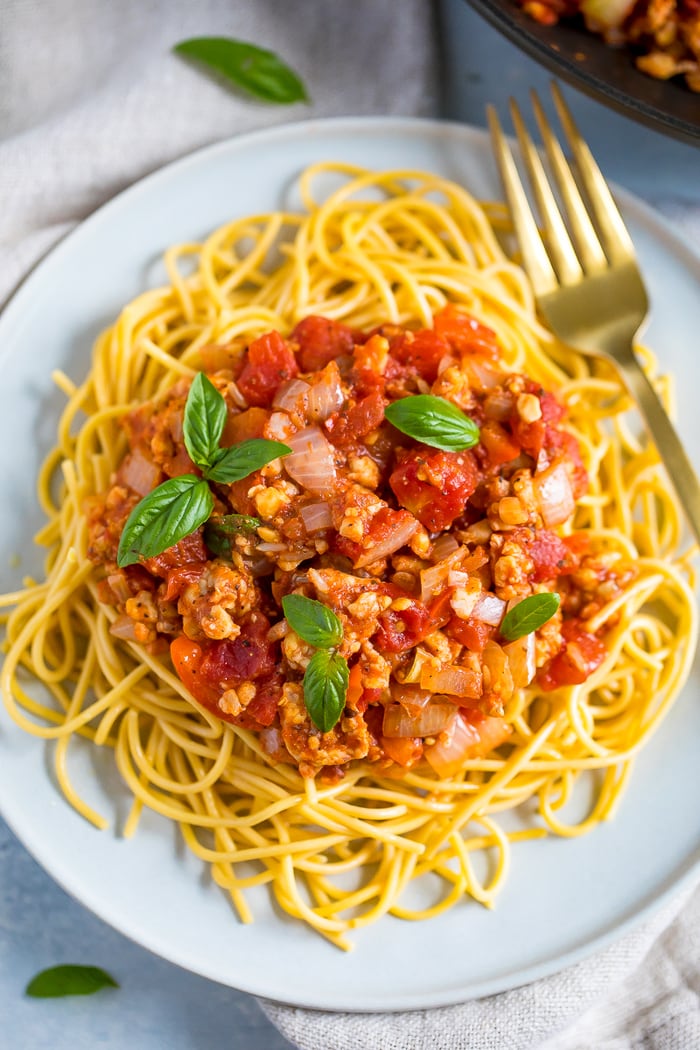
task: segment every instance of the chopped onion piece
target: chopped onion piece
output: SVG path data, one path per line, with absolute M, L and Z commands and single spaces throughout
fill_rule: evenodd
M 156 486 L 161 475 L 161 468 L 151 460 L 147 458 L 138 447 L 126 456 L 118 471 L 119 481 L 129 487 L 142 497 L 148 495 Z
M 136 622 L 125 614 L 121 614 L 109 628 L 109 633 L 122 640 L 136 641 L 136 633 L 135 635 Z
M 506 602 L 493 594 L 487 593 L 477 600 L 471 614 L 473 618 L 491 626 L 499 626 L 505 614 L 506 608 Z
M 509 419 L 514 407 L 514 395 L 510 392 L 499 388 L 494 390 L 485 398 L 484 405 L 484 412 L 487 419 L 495 420 L 499 422 L 504 422 Z
M 503 374 L 477 356 L 463 355 L 461 363 L 461 368 L 469 378 L 470 386 L 479 392 L 490 390 L 501 385 L 503 378 Z
M 437 371 L 438 377 L 449 368 L 457 364 L 456 358 L 451 354 L 445 354 L 438 363 Z
M 469 585 L 470 579 L 469 573 L 465 571 L 456 569 L 451 569 L 447 578 L 448 587 L 452 588 L 457 587 L 466 587 Z
M 380 542 L 374 545 L 359 557 L 355 563 L 356 567 L 361 568 L 392 554 L 407 544 L 419 527 L 419 521 L 406 513 L 390 535 Z
M 259 734 L 262 747 L 266 754 L 272 758 L 275 762 L 290 762 L 291 758 L 284 743 L 281 731 L 279 727 L 272 725 L 261 729 Z
M 468 722 L 458 713 L 454 713 L 450 722 L 446 729 L 435 744 L 426 748 L 424 752 L 425 757 L 438 776 L 445 778 L 452 776 L 460 770 L 467 759 L 472 748 L 479 744 L 479 735 L 475 726 Z
M 114 595 L 120 602 L 124 604 L 129 600 L 132 595 L 125 576 L 121 571 L 108 576 L 107 581 Z
M 479 699 L 482 694 L 482 672 L 454 665 L 439 669 L 427 664 L 421 672 L 420 681 L 421 687 L 434 692 L 462 698 Z
M 332 518 L 330 506 L 324 502 L 314 502 L 301 507 L 299 513 L 307 533 L 311 533 L 332 527 Z
M 481 599 L 482 593 L 481 582 L 476 578 L 467 579 L 466 585 L 454 587 L 450 600 L 450 604 L 455 615 L 462 619 L 469 619 L 472 615 L 474 609 L 477 603 Z
M 437 538 L 434 543 L 431 557 L 434 563 L 439 562 L 456 552 L 459 548 L 459 544 L 455 537 L 449 534 L 445 533 Z
M 289 549 L 286 543 L 261 542 L 257 544 L 257 550 L 266 553 L 279 553 L 283 551 L 287 551 Z
M 278 389 L 273 399 L 273 407 L 288 412 L 297 412 L 304 414 L 306 410 L 310 388 L 309 384 L 302 380 L 294 378 L 282 384 Z
M 296 429 L 290 418 L 286 413 L 280 412 L 274 412 L 267 421 L 264 428 L 264 436 L 271 440 L 276 440 L 286 442 L 289 437 L 294 434 Z
M 391 684 L 391 693 L 392 699 L 400 704 L 411 714 L 415 714 L 422 710 L 425 706 L 432 698 L 432 694 L 428 691 L 421 689 L 417 685 L 407 684 L 399 684 L 393 681 Z M 424 650 L 420 650 L 427 658 L 427 654 Z
M 485 716 L 472 723 L 459 712 L 434 745 L 427 747 L 424 752 L 426 759 L 438 775 L 445 778 L 450 777 L 461 770 L 467 759 L 482 757 L 486 755 L 505 741 L 511 733 L 511 728 L 502 717 Z
M 274 570 L 274 565 L 264 552 L 259 552 L 256 550 L 251 557 L 243 559 L 247 569 L 254 578 L 257 578 L 271 574 Z
M 332 362 L 323 372 L 321 379 L 310 387 L 307 402 L 307 411 L 309 419 L 315 422 L 323 422 L 342 407 L 344 401 L 344 397 L 340 381 L 340 376 L 336 363 Z
M 309 491 L 318 495 L 324 495 L 333 488 L 336 478 L 333 451 L 330 445 L 318 428 L 311 426 L 287 437 L 287 443 L 292 449 L 292 453 L 287 455 L 282 461 L 286 471 L 292 478 Z
M 597 31 L 607 28 L 620 27 L 635 5 L 635 0 L 581 0 L 581 11 L 584 16 L 588 28 Z
M 446 728 L 454 714 L 455 709 L 454 704 L 449 702 L 430 700 L 422 709 L 414 714 L 409 713 L 402 704 L 390 704 L 385 708 L 382 734 L 387 737 L 426 737 L 436 735 Z
M 406 670 L 396 669 L 394 673 L 397 680 L 406 685 L 419 682 L 422 670 L 426 663 L 430 663 L 434 662 L 434 658 L 425 650 L 419 646 L 414 649 L 412 662 Z M 400 697 L 396 697 L 401 702 Z
M 523 688 L 531 683 L 536 673 L 535 653 L 535 634 L 533 632 L 503 646 L 503 650 L 506 655 L 515 688 Z
M 482 656 L 482 666 L 484 670 L 484 690 L 496 694 L 502 701 L 506 701 L 512 696 L 514 687 L 513 678 L 507 657 L 502 647 L 490 639 L 485 645 Z
M 575 502 L 568 473 L 564 464 L 560 462 L 550 467 L 541 474 L 535 475 L 534 480 L 540 509 L 544 523 L 549 528 L 567 521 L 575 511 Z
M 421 601 L 426 603 L 445 589 L 450 572 L 462 559 L 464 555 L 464 549 L 458 546 L 436 564 L 427 569 L 421 570 L 420 574 L 421 584 Z

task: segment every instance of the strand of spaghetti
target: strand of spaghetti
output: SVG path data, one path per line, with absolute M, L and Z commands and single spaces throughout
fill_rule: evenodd
M 457 832 L 476 815 L 482 815 L 486 805 L 496 793 L 498 789 L 517 774 L 560 723 L 563 715 L 557 714 L 533 736 L 529 744 L 517 751 L 503 763 L 502 769 L 492 777 L 483 791 L 475 797 L 456 807 L 451 823 L 452 829 Z M 447 836 L 441 836 L 428 851 L 428 858 L 433 858 Z
M 137 722 L 133 719 L 128 719 L 129 746 L 132 758 L 135 764 L 149 783 L 156 785 L 163 790 L 177 794 L 184 793 L 201 792 L 219 780 L 224 768 L 230 760 L 232 749 L 232 734 L 226 734 L 222 737 L 220 749 L 215 761 L 211 765 L 207 773 L 198 781 L 179 782 L 173 778 L 161 775 L 152 765 L 142 747 Z M 194 758 L 194 753 L 188 749 L 186 753 Z
M 131 838 L 135 833 L 143 811 L 144 805 L 143 799 L 134 797 L 131 806 L 122 830 L 122 834 L 125 839 Z M 155 721 L 151 727 L 146 746 L 146 755 L 151 763 L 154 759 L 157 747 L 158 735 L 158 726 Z M 142 784 L 145 790 L 148 782 L 146 777 L 143 773 L 140 778 Z

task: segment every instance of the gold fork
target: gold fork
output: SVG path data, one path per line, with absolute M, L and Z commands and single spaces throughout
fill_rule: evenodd
M 550 168 L 571 230 L 570 236 L 538 152 L 527 131 L 517 104 L 511 99 L 511 113 L 520 148 L 544 230 L 545 242 L 540 235 L 512 154 L 493 106 L 487 108 L 494 149 L 524 266 L 532 285 L 540 314 L 557 337 L 581 352 L 607 359 L 615 365 L 629 393 L 634 398 L 668 472 L 669 478 L 696 538 L 700 543 L 700 485 L 691 463 L 655 391 L 634 352 L 634 340 L 648 313 L 648 299 L 636 260 L 633 244 L 609 189 L 558 88 L 552 84 L 552 94 L 592 216 L 588 210 L 572 170 L 533 90 L 531 99 Z

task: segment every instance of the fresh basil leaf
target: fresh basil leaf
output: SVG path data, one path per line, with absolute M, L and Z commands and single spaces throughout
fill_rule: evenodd
M 43 998 L 61 997 L 75 995 L 90 995 L 105 987 L 119 987 L 118 983 L 106 972 L 99 967 L 70 964 L 63 964 L 41 971 L 29 982 L 25 990 L 25 994 L 32 997 Z
M 446 451 L 462 451 L 473 447 L 479 442 L 479 429 L 473 420 L 452 403 L 443 398 L 427 394 L 420 394 L 403 398 L 388 405 L 385 410 L 385 417 L 401 432 L 429 446 Z
M 158 486 L 134 507 L 125 524 L 120 540 L 117 559 L 118 565 L 123 568 L 140 560 L 156 556 L 193 532 L 211 517 L 214 505 L 213 496 L 206 482 L 190 474 L 170 479 Z
M 338 654 L 320 650 L 314 654 L 307 667 L 303 681 L 305 706 L 314 725 L 322 732 L 329 732 L 339 720 L 344 710 L 349 680 L 349 672 L 347 662 Z
M 255 534 L 256 529 L 262 524 L 259 519 L 238 514 L 231 514 L 215 518 L 211 518 L 207 523 L 204 530 L 204 541 L 211 552 L 219 557 L 230 558 L 231 554 L 231 541 L 233 536 Z
M 218 450 L 211 465 L 203 470 L 205 475 L 209 480 L 217 483 L 228 484 L 241 480 L 278 457 L 291 453 L 291 448 L 280 442 L 257 438 L 245 441 L 236 446 Z
M 535 631 L 544 625 L 556 612 L 560 604 L 560 596 L 556 593 L 544 592 L 529 596 L 510 609 L 506 614 L 500 626 L 500 634 L 511 642 Z
M 320 649 L 329 649 L 338 645 L 343 639 L 343 627 L 341 621 L 334 612 L 322 603 L 299 594 L 290 594 L 282 598 L 282 605 L 285 618 L 296 634 L 309 644 Z
M 208 467 L 219 450 L 219 443 L 227 417 L 227 410 L 224 398 L 203 372 L 197 372 L 190 387 L 185 407 L 183 423 L 183 432 L 184 442 L 188 453 L 193 462 L 202 468 Z
M 247 42 L 227 37 L 201 37 L 189 39 L 177 44 L 173 50 L 177 53 L 196 60 L 222 74 L 239 88 L 259 99 L 276 104 L 288 104 L 300 101 L 309 102 L 305 86 L 299 76 L 274 53 Z

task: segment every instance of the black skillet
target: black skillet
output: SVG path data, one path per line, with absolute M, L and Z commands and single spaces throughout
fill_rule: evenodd
M 691 92 L 681 78 L 665 81 L 654 80 L 637 70 L 630 52 L 624 49 L 610 48 L 600 38 L 587 33 L 579 24 L 563 23 L 553 27 L 543 26 L 535 22 L 516 5 L 515 0 L 468 0 L 472 7 L 513 43 L 541 64 L 597 100 L 638 121 L 682 140 L 700 145 L 700 94 Z

